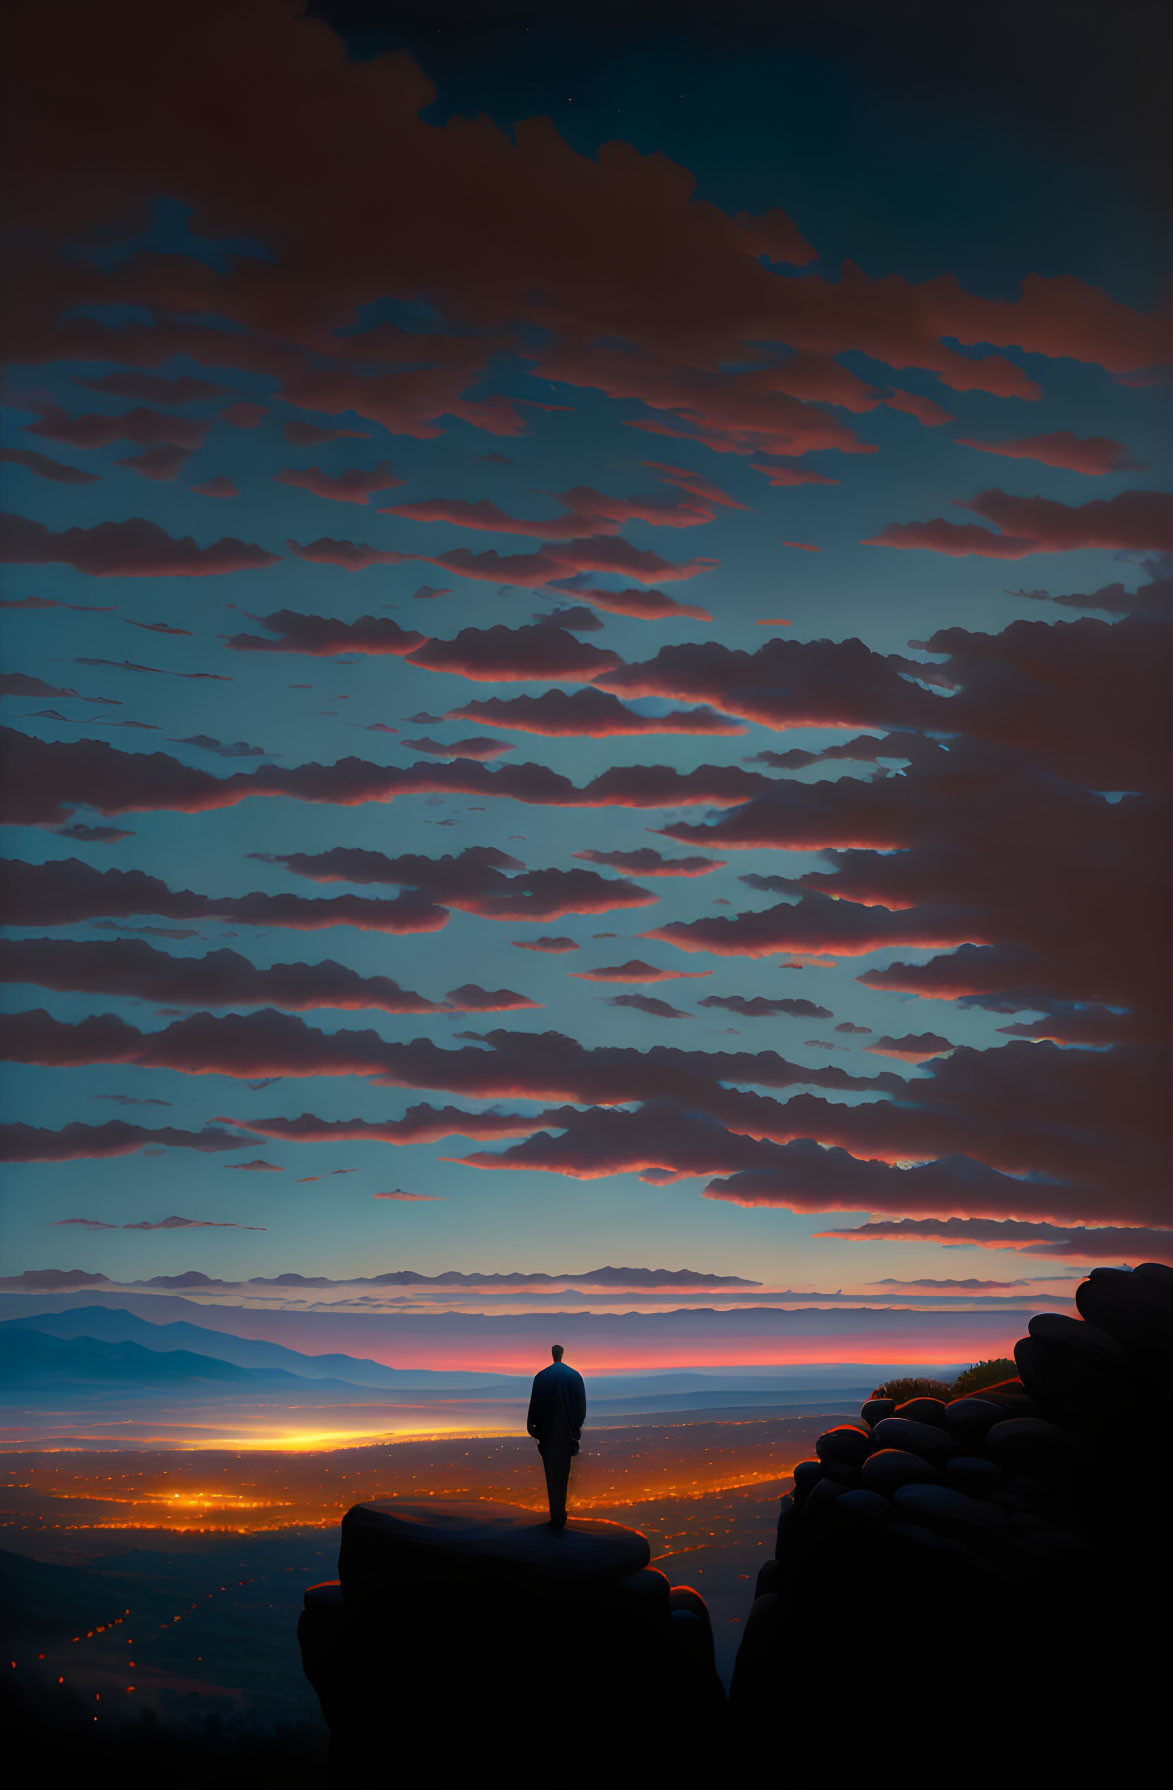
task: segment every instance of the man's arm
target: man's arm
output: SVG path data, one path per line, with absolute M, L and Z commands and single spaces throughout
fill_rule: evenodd
M 581 1376 L 576 1374 L 576 1382 L 573 1388 L 572 1417 L 572 1423 L 576 1440 L 580 1439 L 581 1429 L 585 1419 L 587 1407 L 585 1391 L 585 1384 Z
M 536 1375 L 531 1388 L 531 1397 L 528 1410 L 526 1426 L 528 1434 L 535 1439 L 539 1437 L 538 1422 L 538 1386 Z

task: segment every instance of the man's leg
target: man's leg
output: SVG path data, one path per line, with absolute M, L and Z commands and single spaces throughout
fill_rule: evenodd
M 547 1445 L 542 1455 L 546 1481 L 551 1523 L 562 1525 L 566 1520 L 566 1501 L 571 1457 L 568 1450 L 555 1450 Z

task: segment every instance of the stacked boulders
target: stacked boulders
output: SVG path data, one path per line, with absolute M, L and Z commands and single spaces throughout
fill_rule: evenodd
M 724 1705 L 705 1600 L 649 1565 L 649 1544 L 641 1533 L 612 1522 L 574 1519 L 556 1532 L 529 1511 L 488 1503 L 429 1502 L 356 1505 L 343 1519 L 338 1581 L 309 1589 L 298 1628 L 303 1664 L 330 1729 L 331 1782 L 339 1786 L 373 1786 L 413 1764 L 437 1783 L 472 1784 L 497 1775 L 515 1761 L 528 1776 L 548 1765 L 569 1785 L 635 1781 L 715 1769 Z
M 815 1457 L 795 1466 L 793 1491 L 782 1499 L 775 1557 L 762 1568 L 730 1691 L 732 1728 L 744 1766 L 779 1752 L 781 1722 L 787 1762 L 827 1775 L 827 1741 L 854 1711 L 872 1740 L 876 1715 L 895 1722 L 906 1743 L 869 1764 L 869 1776 L 1076 1779 L 1143 1782 L 1128 1753 L 1155 1735 L 1168 1647 L 1173 1479 L 1173 1268 L 1147 1263 L 1134 1270 L 1095 1270 L 1076 1292 L 1077 1317 L 1042 1313 L 1014 1349 L 1019 1376 L 956 1399 L 868 1400 L 858 1421 L 839 1425 L 818 1438 Z M 997 1713 L 995 1747 L 987 1719 L 978 1709 Z

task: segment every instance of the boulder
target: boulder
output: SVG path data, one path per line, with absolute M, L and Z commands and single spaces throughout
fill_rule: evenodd
M 934 1532 L 922 1524 L 901 1519 L 892 1523 L 888 1530 L 888 1535 L 909 1552 L 949 1556 L 959 1561 L 969 1558 L 969 1549 L 962 1543 Z
M 816 1441 L 816 1452 L 820 1462 L 829 1467 L 843 1466 L 857 1469 L 876 1446 L 868 1427 L 862 1424 L 840 1424 L 822 1434 Z
M 956 1456 L 945 1464 L 945 1483 L 971 1496 L 988 1498 L 1006 1487 L 1007 1481 L 1004 1469 L 989 1458 L 970 1456 Z
M 391 1502 L 355 1506 L 343 1519 L 338 1581 L 309 1591 L 299 1629 L 304 1665 L 330 1728 L 331 1783 L 359 1790 L 383 1780 L 396 1747 L 410 1734 L 442 1736 L 445 1768 L 453 1782 L 473 1782 L 483 1775 L 485 1736 L 498 1730 L 523 1736 L 538 1758 L 565 1748 L 565 1703 L 535 1696 L 533 1686 L 555 1667 L 590 1713 L 594 1743 L 609 1756 L 625 1760 L 640 1780 L 656 1772 L 712 1771 L 724 1699 L 713 1661 L 712 1635 L 704 1600 L 691 1587 L 671 1587 L 664 1573 L 650 1565 L 647 1538 L 622 1524 L 575 1518 L 557 1532 L 529 1511 L 491 1503 Z M 587 1765 L 570 1760 L 567 1783 L 593 1783 Z
M 1162 1264 L 1146 1264 L 1132 1272 L 1108 1268 L 1097 1268 L 1076 1288 L 1075 1301 L 1081 1317 L 1142 1358 L 1146 1352 L 1159 1351 L 1167 1358 L 1173 1342 L 1173 1271 Z
M 776 1558 L 765 1561 L 757 1574 L 754 1593 L 755 1598 L 778 1591 L 781 1585 L 783 1569 Z
M 796 1464 L 793 1470 L 794 1491 L 793 1495 L 795 1506 L 802 1508 L 815 1484 L 826 1475 L 826 1469 L 819 1459 L 804 1459 Z
M 1037 1412 L 1086 1434 L 1098 1434 L 1118 1420 L 1120 1408 L 1131 1404 L 1136 1390 L 1125 1375 L 1050 1338 L 1028 1336 L 1015 1343 L 1015 1357 L 1024 1376 L 1029 1379 Z
M 861 1408 L 861 1417 L 868 1425 L 872 1427 L 883 1418 L 893 1414 L 895 1407 L 895 1401 L 886 1397 L 873 1397 L 865 1402 Z
M 862 1487 L 845 1493 L 834 1501 L 832 1508 L 836 1522 L 848 1519 L 854 1525 L 868 1527 L 885 1526 L 892 1520 L 894 1512 L 890 1500 L 875 1490 Z
M 997 1504 L 972 1498 L 952 1487 L 914 1484 L 898 1488 L 893 1494 L 893 1502 L 899 1522 L 916 1522 L 953 1539 L 973 1545 L 981 1545 L 984 1539 L 999 1534 L 1007 1528 L 1007 1515 Z
M 946 1405 L 944 1421 L 948 1430 L 967 1446 L 981 1442 L 992 1425 L 1006 1416 L 1006 1409 L 1003 1403 L 976 1396 L 967 1396 L 951 1401 Z
M 883 1448 L 895 1448 L 918 1455 L 935 1464 L 942 1464 L 950 1457 L 962 1452 L 959 1442 L 947 1431 L 934 1425 L 918 1423 L 898 1416 L 882 1419 L 875 1427 L 874 1436 Z
M 818 1520 L 835 1500 L 847 1493 L 851 1488 L 828 1475 L 818 1481 L 811 1491 L 804 1506 L 803 1515 L 808 1520 Z
M 862 1488 L 889 1495 L 899 1486 L 915 1483 L 940 1483 L 941 1474 L 938 1468 L 918 1455 L 894 1448 L 884 1448 L 871 1455 L 861 1469 Z
M 502 1505 L 432 1501 L 421 1503 L 391 1501 L 354 1506 L 343 1518 L 338 1575 L 348 1606 L 379 1602 L 391 1590 L 398 1599 L 421 1587 L 429 1596 L 442 1586 L 456 1586 L 464 1593 L 508 1585 L 514 1595 L 523 1590 L 542 1595 L 552 1584 L 581 1595 L 613 1590 L 619 1581 L 649 1565 L 650 1549 L 645 1536 L 616 1522 L 575 1518 L 558 1532 L 530 1511 Z
M 946 1400 L 930 1397 L 918 1397 L 906 1401 L 896 1407 L 892 1416 L 940 1428 L 946 1427 L 946 1413 L 948 1406 Z
M 1128 1351 L 1120 1342 L 1092 1322 L 1064 1314 L 1046 1312 L 1034 1315 L 1028 1322 L 1028 1333 L 1034 1339 L 1070 1353 L 1077 1359 L 1109 1372 L 1126 1373 L 1128 1366 Z
M 1045 1479 L 1077 1473 L 1084 1460 L 1084 1451 L 1079 1439 L 1065 1429 L 1039 1418 L 1011 1418 L 995 1424 L 987 1434 L 986 1445 L 990 1457 L 1009 1474 L 1038 1475 Z

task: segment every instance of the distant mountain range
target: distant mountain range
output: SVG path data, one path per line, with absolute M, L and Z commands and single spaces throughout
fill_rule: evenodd
M 352 1398 L 357 1388 L 333 1379 L 310 1380 L 279 1369 L 253 1370 L 183 1349 L 155 1351 L 130 1341 L 112 1342 L 86 1335 L 63 1339 L 29 1328 L 6 1324 L 0 1327 L 0 1398 L 6 1404 L 31 1394 L 62 1395 L 77 1399 L 165 1393 L 175 1396 L 269 1395 L 293 1399 L 311 1386 L 317 1395 L 343 1394 Z
M 124 1309 L 92 1305 L 0 1321 L 0 1407 L 50 1399 L 59 1414 L 72 1402 L 90 1409 L 96 1400 L 158 1402 L 161 1398 L 296 1406 L 346 1404 L 370 1407 L 431 1406 L 439 1414 L 458 1405 L 498 1422 L 527 1398 L 531 1376 L 399 1368 L 344 1354 L 310 1355 L 279 1344 L 248 1338 L 186 1322 L 154 1323 Z M 854 1406 L 867 1397 L 884 1369 L 850 1363 L 797 1366 L 675 1369 L 589 1375 L 588 1398 L 595 1422 L 609 1423 L 640 1415 L 718 1416 L 722 1412 Z
M 308 1380 L 341 1380 L 352 1386 L 376 1387 L 390 1391 L 490 1390 L 512 1391 L 523 1383 L 521 1378 L 474 1372 L 391 1368 L 375 1361 L 341 1354 L 311 1355 L 274 1343 L 242 1337 L 184 1322 L 156 1324 L 120 1308 L 93 1305 L 0 1321 L 0 1338 L 10 1329 L 33 1330 L 60 1338 L 97 1338 L 110 1342 L 134 1342 L 153 1352 L 190 1351 L 244 1368 L 281 1370 Z

